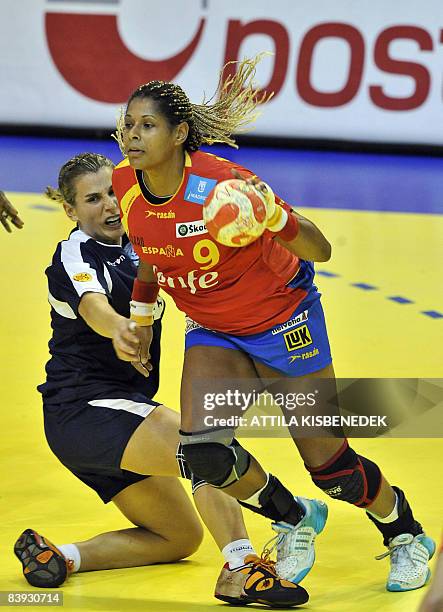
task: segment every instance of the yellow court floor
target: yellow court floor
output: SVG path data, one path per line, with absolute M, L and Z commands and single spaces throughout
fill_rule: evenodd
M 0 233 L 3 287 L 1 305 L 1 378 L 2 416 L 0 458 L 2 481 L 0 507 L 2 522 L 0 537 L 0 591 L 29 591 L 11 549 L 20 531 L 32 526 L 56 543 L 78 541 L 108 530 L 126 527 L 127 523 L 112 504 L 104 506 L 97 496 L 59 464 L 45 443 L 42 426 L 41 402 L 35 387 L 43 378 L 49 335 L 49 312 L 44 271 L 57 242 L 65 237 L 70 226 L 62 211 L 37 194 L 8 194 L 25 220 L 25 228 L 12 234 Z M 343 377 L 442 377 L 442 320 L 422 313 L 442 310 L 443 217 L 434 215 L 303 209 L 324 231 L 333 244 L 332 261 L 318 266 L 317 284 L 322 292 L 337 375 Z M 408 612 L 416 609 L 424 591 L 395 594 L 383 590 L 389 562 L 373 560 L 383 549 L 380 537 L 361 511 L 340 502 L 329 501 L 330 516 L 326 530 L 318 539 L 316 566 L 303 584 L 312 596 L 305 608 L 317 612 Z M 203 612 L 219 605 L 211 594 L 221 566 L 221 556 L 208 534 L 199 550 L 189 560 L 173 565 L 75 574 L 63 587 L 65 610 L 144 610 L 152 612 Z M 439 539 L 443 522 L 443 494 L 441 485 L 442 439 L 386 439 L 354 440 L 354 449 L 378 462 L 390 482 L 405 488 L 416 514 L 430 536 Z M 313 486 L 290 440 L 286 439 L 244 440 L 268 470 L 277 473 L 293 491 L 303 495 L 325 497 Z M 183 317 L 169 302 L 164 327 L 161 385 L 157 400 L 177 408 L 183 346 L 181 336 Z M 254 544 L 259 549 L 273 534 L 266 519 L 247 513 L 247 522 Z M 403 304 L 389 298 L 397 295 L 411 301 Z

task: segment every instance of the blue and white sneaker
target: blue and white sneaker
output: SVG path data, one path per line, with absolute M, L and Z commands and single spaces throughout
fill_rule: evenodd
M 430 578 L 431 572 L 428 566 L 428 561 L 433 557 L 436 546 L 434 541 L 423 533 L 414 537 L 412 534 L 401 534 L 390 540 L 387 552 L 375 558 L 378 560 L 390 555 L 391 568 L 386 585 L 387 591 L 400 592 L 412 590 L 420 588 L 426 584 Z
M 314 543 L 316 536 L 322 532 L 326 523 L 328 512 L 327 504 L 319 500 L 295 497 L 296 501 L 305 509 L 305 515 L 298 524 L 294 526 L 285 522 L 272 523 L 272 529 L 278 534 L 265 545 L 265 553 L 268 557 L 273 550 L 277 548 L 277 561 L 275 566 L 278 576 L 293 583 L 298 584 L 303 580 L 313 566 L 315 559 Z

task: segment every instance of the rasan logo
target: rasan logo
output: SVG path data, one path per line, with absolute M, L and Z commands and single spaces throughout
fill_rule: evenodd
M 203 220 L 199 220 L 197 221 L 180 223 L 176 223 L 176 238 L 183 238 L 190 237 L 203 234 L 208 233 L 208 231 Z
M 154 216 L 158 219 L 167 219 L 165 220 L 173 219 L 176 217 L 175 212 L 171 210 L 158 212 L 158 211 L 147 210 L 146 213 L 146 218 L 148 219 L 153 216 Z

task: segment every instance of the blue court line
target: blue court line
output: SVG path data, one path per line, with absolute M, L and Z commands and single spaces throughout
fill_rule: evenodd
M 407 304 L 414 304 L 414 301 L 408 298 L 401 296 L 386 296 L 386 299 L 390 300 L 394 302 L 402 305 Z M 366 283 L 360 282 L 356 283 L 352 282 L 354 283 L 349 283 L 350 286 L 366 291 L 378 290 L 379 288 L 373 285 Z M 426 311 L 419 311 L 424 315 L 434 319 L 438 319 L 443 318 L 443 314 L 438 311 L 434 310 L 428 310 Z M 324 270 L 316 270 L 316 275 L 331 278 L 340 278 L 340 275 L 337 273 Z
M 429 310 L 431 311 L 421 311 L 421 313 L 432 318 L 438 319 L 439 318 L 443 318 L 443 314 L 438 312 L 439 311 L 435 311 Z
M 400 304 L 405 304 L 414 303 L 413 301 L 407 298 L 400 296 L 390 296 L 386 298 L 388 299 L 395 302 L 396 302 Z
M 351 283 L 351 285 L 357 288 L 368 291 L 375 290 L 379 289 L 378 288 L 378 287 L 365 283 L 359 282 L 361 283 Z

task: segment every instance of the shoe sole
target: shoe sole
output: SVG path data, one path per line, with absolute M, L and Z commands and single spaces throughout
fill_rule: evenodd
M 287 602 L 277 603 L 271 602 L 267 602 L 263 600 L 254 599 L 246 597 L 242 598 L 235 598 L 218 594 L 219 593 L 215 593 L 215 598 L 231 605 L 236 606 L 244 606 L 250 604 L 259 604 L 264 605 L 270 608 L 285 609 L 302 605 L 309 600 L 309 596 L 305 590 L 306 597 L 299 599 L 301 600 L 293 603 Z
M 46 544 L 44 539 L 32 530 L 28 529 L 23 532 L 14 545 L 14 553 L 22 564 L 24 577 L 31 586 L 46 588 L 56 588 L 62 584 L 67 579 L 67 568 L 65 559 L 55 552 L 51 547 Z M 53 553 L 47 560 L 43 561 L 39 560 L 38 556 L 50 550 Z M 32 546 L 32 553 L 27 556 L 25 560 L 22 559 L 23 554 Z M 32 565 L 36 566 L 30 569 L 28 574 L 26 571 Z M 48 568 L 48 563 L 52 564 L 50 570 Z

